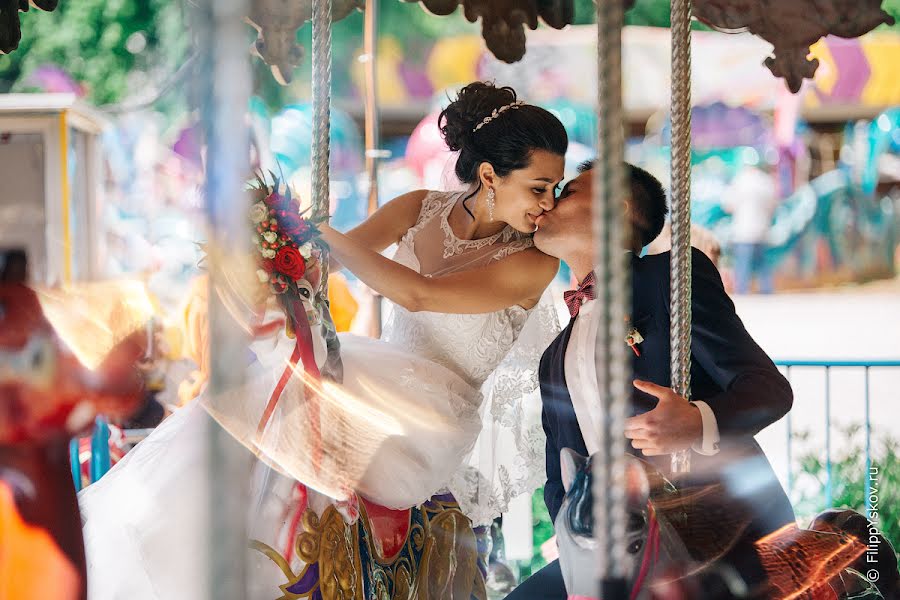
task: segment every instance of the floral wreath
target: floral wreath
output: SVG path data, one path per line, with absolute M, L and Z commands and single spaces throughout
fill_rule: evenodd
M 257 275 L 261 283 L 267 283 L 272 293 L 279 296 L 284 295 L 295 298 L 303 296 L 309 300 L 308 291 L 298 285 L 309 269 L 313 268 L 320 259 L 316 246 L 321 246 L 320 233 L 317 224 L 323 222 L 325 218 L 312 218 L 304 216 L 305 212 L 301 212 L 299 203 L 292 195 L 289 187 L 280 185 L 279 179 L 270 173 L 273 183 L 269 185 L 259 172 L 249 186 L 254 202 L 249 211 L 249 216 L 254 228 L 253 241 L 259 253 Z

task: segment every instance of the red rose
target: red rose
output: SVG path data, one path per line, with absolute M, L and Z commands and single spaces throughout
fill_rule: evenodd
M 276 270 L 293 280 L 298 280 L 302 278 L 305 273 L 305 263 L 303 258 L 297 249 L 291 246 L 285 246 L 278 250 L 273 262 Z
M 268 273 L 272 273 L 275 268 L 274 261 L 270 259 L 263 259 L 260 264 L 261 268 Z

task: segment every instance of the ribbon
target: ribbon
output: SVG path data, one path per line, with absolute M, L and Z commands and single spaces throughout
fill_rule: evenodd
M 261 435 L 270 421 L 275 409 L 288 382 L 295 373 L 298 363 L 302 362 L 306 375 L 318 382 L 321 376 L 315 359 L 311 329 L 306 319 L 306 310 L 301 301 L 295 299 L 291 306 L 291 322 L 293 326 L 295 335 L 295 345 L 288 363 L 270 397 L 257 428 L 257 434 Z M 308 410 L 312 440 L 312 459 L 315 472 L 319 472 L 323 456 L 319 398 L 315 390 L 310 386 L 304 384 L 304 396 L 309 405 Z

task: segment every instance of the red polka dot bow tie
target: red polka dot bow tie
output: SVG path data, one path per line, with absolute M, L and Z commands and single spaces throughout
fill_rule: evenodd
M 595 291 L 595 276 L 593 272 L 590 272 L 575 290 L 566 291 L 563 297 L 572 318 L 574 318 L 578 315 L 583 304 L 596 298 Z

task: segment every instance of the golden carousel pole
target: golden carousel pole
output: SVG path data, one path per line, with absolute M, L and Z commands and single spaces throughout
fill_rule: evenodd
M 596 344 L 596 364 L 602 416 L 599 448 L 593 462 L 594 534 L 597 543 L 599 598 L 606 600 L 620 600 L 628 597 L 627 582 L 625 452 L 624 424 L 630 400 L 631 362 L 625 340 L 626 333 L 625 318 L 630 309 L 629 259 L 625 252 L 623 234 L 626 224 L 622 200 L 625 196 L 624 147 L 624 113 L 622 97 L 622 31 L 624 24 L 624 0 L 610 0 L 596 3 L 598 70 L 598 144 L 597 163 L 593 171 L 593 221 L 597 307 L 601 311 Z
M 383 157 L 383 151 L 379 150 L 380 138 L 380 117 L 377 93 L 377 34 L 378 0 L 366 0 L 365 5 L 364 30 L 364 53 L 360 59 L 364 59 L 366 92 L 365 97 L 365 147 L 366 169 L 368 178 L 367 215 L 371 216 L 378 208 L 378 173 L 379 159 Z M 380 337 L 382 326 L 382 296 L 376 295 L 372 304 L 371 327 L 369 334 L 376 338 Z

